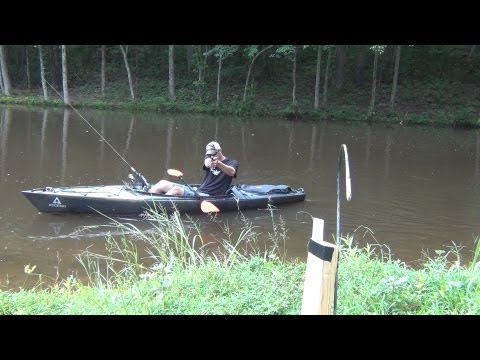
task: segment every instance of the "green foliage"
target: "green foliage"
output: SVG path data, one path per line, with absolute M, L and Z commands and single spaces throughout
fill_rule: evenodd
M 476 124 L 478 120 L 477 111 L 472 107 L 468 107 L 468 106 L 457 110 L 452 113 L 453 123 L 454 126 L 459 127 L 474 127 Z
M 207 85 L 205 81 L 200 81 L 196 80 L 198 81 L 193 81 L 193 89 L 192 91 L 193 101 L 199 104 L 206 104 L 210 102 L 212 100 L 210 95 L 207 92 Z
M 251 109 L 252 102 L 250 101 L 243 102 L 243 99 L 239 96 L 235 96 L 232 100 L 230 104 L 230 106 L 232 110 L 232 114 L 237 115 L 241 115 L 245 113 L 250 107 Z M 247 99 L 249 95 L 247 93 Z
M 278 46 L 275 51 L 271 56 L 272 57 L 285 57 L 291 60 L 293 59 L 293 55 L 295 51 L 295 46 L 293 45 L 280 45 L 282 46 Z
M 385 50 L 387 46 L 388 45 L 372 45 L 374 46 L 370 46 L 370 50 L 372 50 L 374 52 L 380 54 L 378 55 L 382 55 Z
M 220 59 L 220 58 L 224 60 L 230 57 L 236 52 L 238 51 L 239 47 L 239 45 L 217 45 L 207 52 L 207 54 L 213 54 L 216 58 Z
M 311 116 L 316 119 L 320 120 L 341 121 L 350 121 L 354 122 L 363 121 L 367 120 L 366 114 L 354 106 L 331 105 L 327 107 L 314 110 L 312 110 Z
M 244 51 L 249 59 L 251 59 L 259 52 L 258 47 L 258 45 L 248 45 L 244 50 Z

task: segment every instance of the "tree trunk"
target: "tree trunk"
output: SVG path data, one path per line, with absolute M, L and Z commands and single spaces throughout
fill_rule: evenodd
M 134 89 L 138 88 L 137 87 L 138 82 L 139 62 L 139 51 L 136 51 L 135 54 L 135 61 L 134 74 L 135 78 L 134 85 Z
M 175 75 L 174 54 L 174 45 L 169 45 L 169 98 L 172 100 L 176 99 L 175 98 Z
M 331 59 L 332 55 L 332 50 L 330 46 L 328 49 L 328 51 L 327 62 L 326 67 L 324 83 L 323 97 L 322 102 L 322 106 L 326 106 L 327 105 L 328 91 L 328 87 L 329 75 Z
M 205 45 L 205 55 L 203 57 L 204 66 L 204 70 L 206 69 L 209 53 L 210 47 L 209 45 Z M 205 71 L 204 72 L 205 74 Z
M 52 53 L 53 60 L 51 63 L 53 67 L 52 73 L 55 86 L 58 88 L 62 85 L 62 79 L 61 50 L 59 55 L 59 48 L 61 48 L 57 45 L 54 45 L 51 49 L 52 51 L 51 55 Z
M 251 62 L 248 70 L 247 75 L 244 91 L 243 102 L 247 101 L 246 100 L 246 97 L 249 80 L 251 75 L 251 71 L 256 59 L 264 52 L 270 48 L 274 46 L 273 45 L 269 45 L 263 49 L 258 53 L 254 56 Z
M 337 90 L 341 90 L 343 88 L 344 82 L 344 78 L 346 58 L 347 46 L 345 45 L 337 45 L 336 67 L 336 71 L 335 86 Z
M 293 112 L 296 113 L 298 109 L 297 110 L 298 103 L 297 105 L 296 92 L 296 73 L 297 61 L 297 57 L 298 47 L 294 45 L 294 57 L 293 61 L 292 78 L 293 83 L 292 92 L 292 98 Z
M 204 81 L 205 74 L 207 61 L 207 55 L 203 55 L 203 54 L 208 52 L 208 45 L 205 45 L 205 48 L 203 52 L 202 49 L 202 45 L 199 45 L 198 50 L 198 68 L 199 74 L 198 81 Z
M 357 85 L 361 83 L 362 81 L 362 76 L 363 70 L 365 63 L 366 55 L 368 51 L 368 50 L 367 46 L 362 46 L 362 47 L 358 56 L 355 67 L 355 81 Z
M 314 109 L 318 109 L 319 107 L 319 94 L 320 86 L 321 66 L 321 60 L 322 52 L 321 45 L 318 45 L 317 56 L 316 78 L 315 85 L 315 94 Z
M 1 68 L 0 66 L 0 89 L 3 95 L 5 95 L 4 85 L 3 84 L 3 77 L 2 73 Z
M 469 62 L 471 62 L 471 60 L 473 56 L 474 52 L 476 48 L 476 45 L 472 45 L 472 46 L 469 53 L 467 60 Z
M 394 76 L 393 80 L 392 91 L 390 101 L 390 111 L 394 111 L 395 105 L 395 99 L 396 95 L 398 78 L 399 66 L 401 51 L 401 45 L 397 45 L 396 48 L 395 63 Z
M 220 83 L 221 77 L 222 61 L 222 57 L 220 54 L 219 61 L 218 71 L 217 84 L 217 96 L 216 105 L 218 108 L 220 101 Z
M 106 49 L 105 45 L 102 45 L 101 48 L 101 92 L 103 99 L 105 96 L 105 47 Z
M 383 81 L 384 69 L 385 65 L 384 63 L 380 63 L 377 67 L 377 85 L 380 85 Z
M 371 101 L 368 112 L 368 116 L 372 115 L 375 103 L 376 88 L 377 78 L 378 56 L 379 56 L 377 51 L 375 51 L 374 60 L 373 73 L 372 92 L 371 97 Z
M 27 86 L 27 90 L 30 90 L 31 88 L 31 81 L 30 72 L 29 55 L 29 50 L 28 46 L 25 46 L 26 64 L 26 68 Z
M 6 96 L 10 96 L 11 92 L 11 86 L 10 79 L 7 66 L 6 56 L 5 52 L 4 47 L 3 45 L 0 45 L 0 63 L 3 81 L 3 90 Z
M 39 52 L 40 66 L 41 81 L 43 92 L 45 102 L 46 101 L 48 101 L 48 91 L 46 82 L 45 73 L 44 59 L 43 54 L 42 45 L 38 45 Z
M 120 48 L 122 52 L 126 69 L 128 78 L 131 96 L 132 100 L 135 100 L 134 92 L 131 74 L 127 56 L 128 52 L 128 45 L 125 46 L 125 50 L 121 44 L 120 47 Z
M 68 106 L 69 105 L 71 106 L 69 95 L 68 86 L 67 62 L 66 53 L 66 46 L 62 44 L 61 48 L 62 52 L 62 82 L 63 86 L 64 104 Z
M 202 68 L 203 66 L 202 79 L 200 80 L 204 81 L 206 71 L 208 56 L 209 46 L 207 45 L 205 45 L 205 55 L 202 55 L 202 61 L 203 63 Z
M 250 87 L 250 89 L 252 89 L 253 91 L 255 84 L 255 69 L 257 65 L 257 63 L 254 63 L 251 69 Z
M 188 77 L 190 77 L 192 64 L 192 60 L 193 46 L 191 45 L 186 45 L 187 55 L 187 73 Z
M 203 60 L 202 49 L 202 45 L 198 45 L 198 81 L 203 81 L 203 73 L 204 75 L 203 66 Z

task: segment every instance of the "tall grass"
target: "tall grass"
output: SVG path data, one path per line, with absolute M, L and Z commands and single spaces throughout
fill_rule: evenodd
M 438 250 L 433 258 L 425 257 L 419 270 L 413 269 L 400 260 L 394 260 L 389 249 L 384 246 L 368 245 L 363 248 L 355 246 L 351 237 L 342 238 L 342 249 L 340 253 L 339 294 L 339 313 L 348 314 L 480 314 L 480 241 L 477 237 L 474 256 L 472 262 L 468 264 L 461 264 L 460 248 L 453 244 L 449 251 Z
M 212 221 L 220 228 L 220 240 L 214 244 L 206 242 L 203 238 L 199 223 L 187 215 L 184 220 L 176 208 L 172 213 L 161 207 L 153 207 L 142 216 L 153 225 L 149 231 L 141 230 L 132 223 L 121 223 L 113 218 L 109 218 L 122 234 L 118 239 L 108 234 L 106 238 L 106 254 L 93 253 L 88 249 L 76 256 L 85 270 L 90 285 L 113 287 L 133 281 L 137 281 L 140 277 L 151 276 L 152 271 L 175 267 L 186 269 L 193 267 L 205 266 L 212 261 L 217 266 L 227 269 L 241 262 L 245 262 L 254 257 L 285 262 L 286 250 L 287 230 L 282 216 L 276 221 L 273 214 L 273 207 L 268 207 L 272 221 L 272 231 L 267 233 L 268 240 L 261 248 L 260 234 L 250 220 L 240 212 L 240 217 L 242 224 L 239 234 L 235 234 L 228 224 L 217 220 L 216 215 L 208 215 Z M 140 241 L 142 246 L 137 246 Z

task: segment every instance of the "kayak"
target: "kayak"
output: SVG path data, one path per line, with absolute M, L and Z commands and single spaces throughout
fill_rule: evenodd
M 269 204 L 273 206 L 287 203 L 305 201 L 306 194 L 303 188 L 294 189 L 286 185 L 252 185 L 248 184 L 234 185 L 223 196 L 200 196 L 190 197 L 148 193 L 141 187 L 136 187 L 126 184 L 120 185 L 81 186 L 63 187 L 44 187 L 21 191 L 37 210 L 44 213 L 90 213 L 113 214 L 139 214 L 151 209 L 164 209 L 168 212 L 172 212 L 176 209 L 182 213 L 195 213 L 203 211 L 202 202 L 206 200 L 214 205 L 221 211 L 238 211 L 248 209 L 255 209 L 266 208 Z M 197 184 L 191 184 L 194 188 L 200 186 Z

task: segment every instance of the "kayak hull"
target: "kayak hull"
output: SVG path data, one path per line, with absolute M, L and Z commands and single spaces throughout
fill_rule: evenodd
M 196 197 L 174 196 L 152 194 L 123 185 L 100 185 L 102 186 L 49 187 L 39 188 L 21 191 L 25 196 L 39 212 L 48 213 L 90 213 L 113 214 L 139 214 L 150 209 L 164 209 L 169 213 L 176 209 L 183 213 L 196 213 L 201 212 L 201 201 L 207 200 L 215 205 L 221 211 L 238 211 L 246 209 L 265 208 L 270 204 L 274 206 L 286 203 L 296 202 L 305 200 L 306 195 L 303 189 L 292 190 L 287 193 L 277 193 L 263 194 L 245 191 L 236 187 L 225 196 Z

